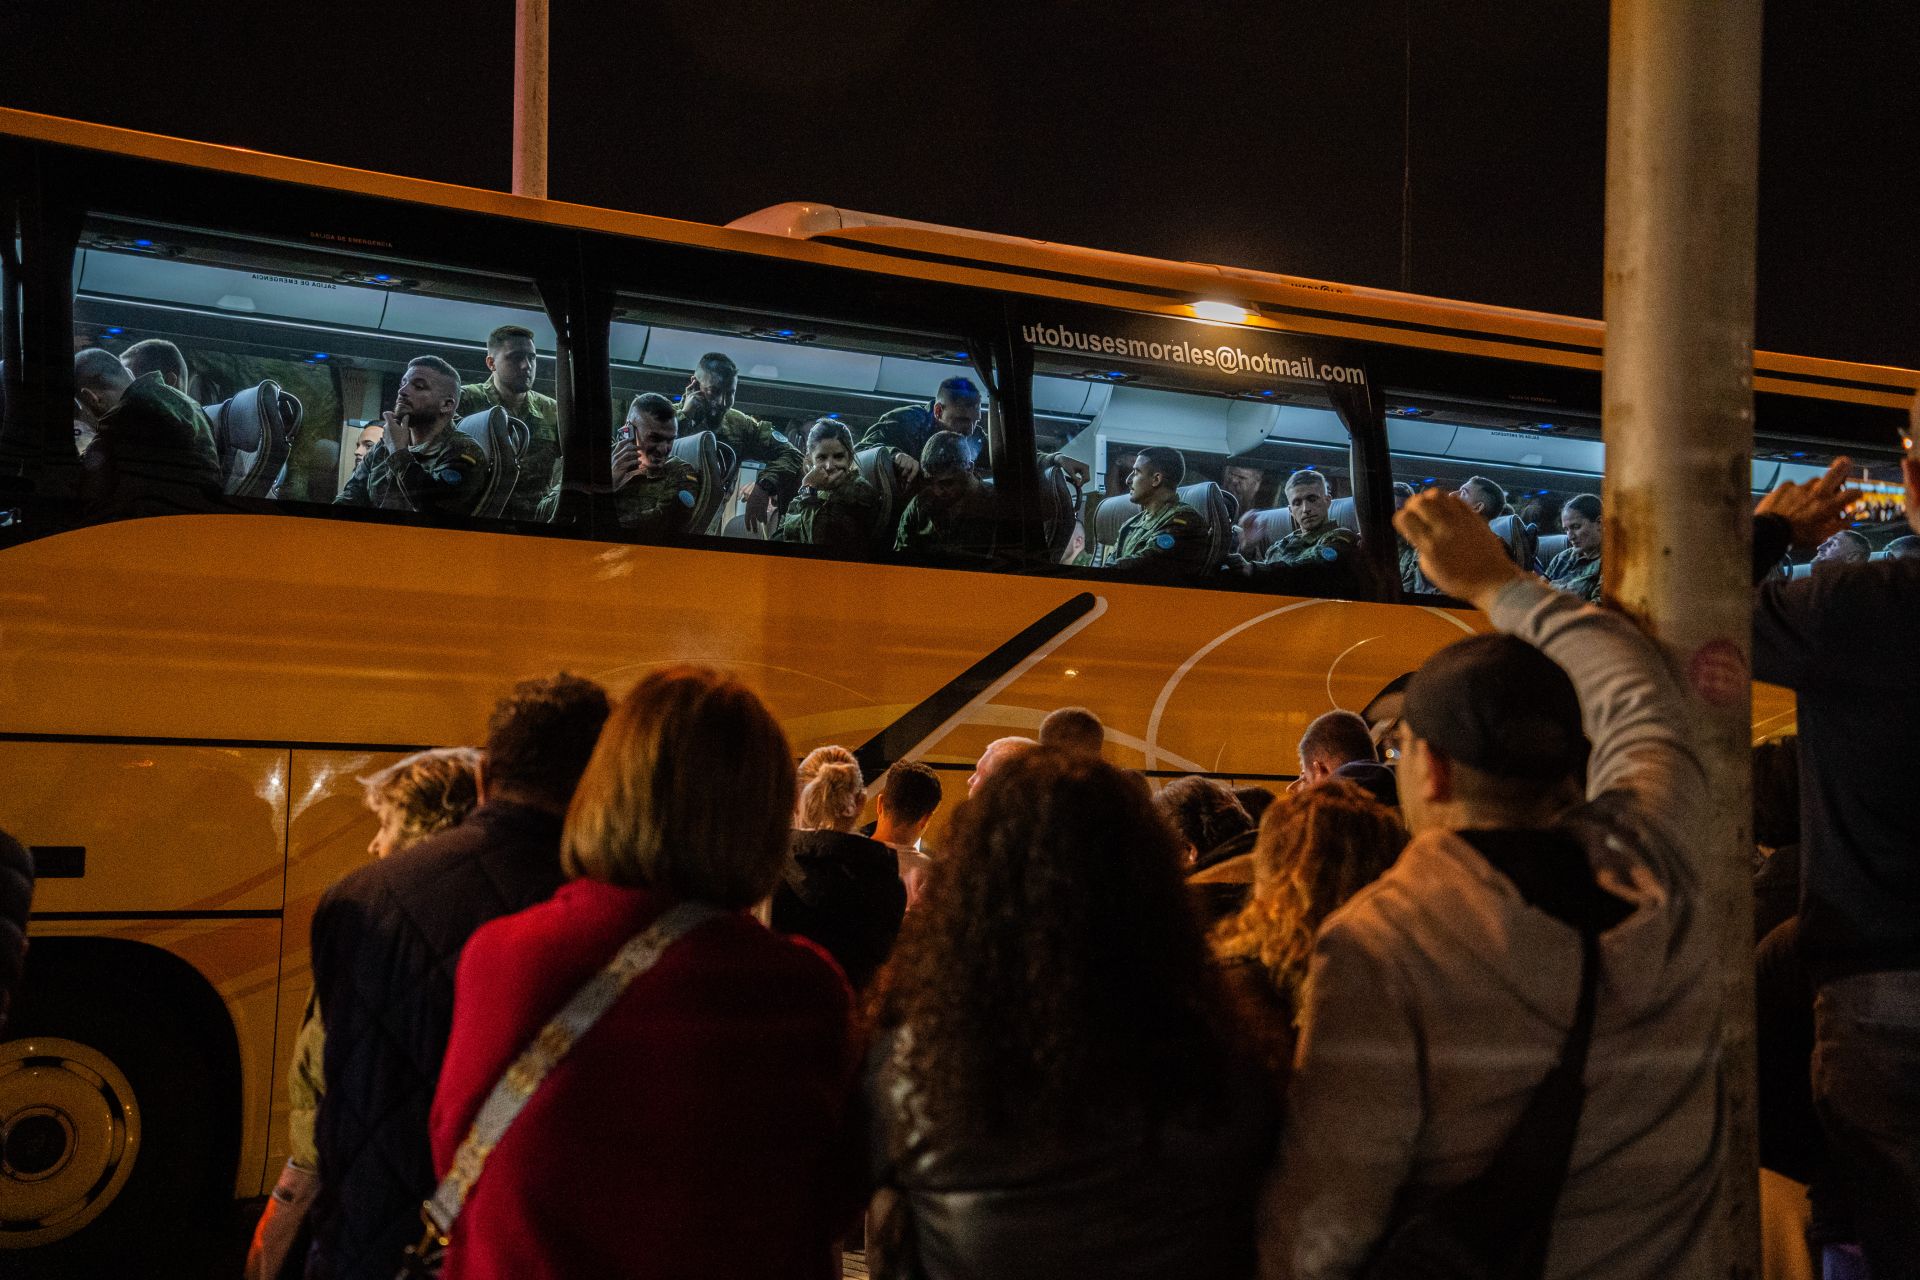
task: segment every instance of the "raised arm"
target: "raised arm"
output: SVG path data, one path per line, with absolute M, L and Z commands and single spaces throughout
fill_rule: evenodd
M 1503 545 L 1463 502 L 1449 494 L 1430 491 L 1411 500 L 1395 519 L 1396 526 L 1419 553 L 1423 570 L 1436 585 L 1484 610 L 1497 628 L 1538 647 L 1567 672 L 1580 698 L 1585 730 L 1593 746 L 1587 785 L 1590 799 L 1614 798 L 1631 805 L 1637 818 L 1660 831 L 1677 850 L 1704 794 L 1704 769 L 1683 732 L 1688 702 L 1655 645 L 1625 617 L 1557 591 L 1511 564 Z

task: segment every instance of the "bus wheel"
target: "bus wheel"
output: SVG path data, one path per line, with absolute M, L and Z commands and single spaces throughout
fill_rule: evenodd
M 118 974 L 118 988 L 106 984 L 92 966 L 82 965 L 29 989 L 0 1046 L 0 1258 L 9 1250 L 47 1251 L 55 1259 L 130 1259 L 147 1253 L 197 1220 L 214 1178 L 216 1114 L 208 1083 L 213 1072 L 203 1048 L 166 1013 L 177 1005 L 132 975 Z
M 0 1248 L 27 1248 L 49 1243 L 74 1234 L 96 1219 L 121 1193 L 138 1160 L 141 1146 L 141 1112 L 131 1084 L 110 1059 L 86 1044 L 54 1037 L 20 1039 L 0 1043 L 0 1191 L 6 1207 L 0 1217 Z

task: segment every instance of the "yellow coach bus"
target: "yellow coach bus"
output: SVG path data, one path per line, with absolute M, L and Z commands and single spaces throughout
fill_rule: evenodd
M 490 703 L 515 679 L 565 668 L 622 689 L 656 663 L 693 659 L 740 671 L 771 700 L 797 748 L 854 746 L 871 775 L 900 758 L 926 759 L 960 792 L 979 747 L 1072 703 L 1102 717 L 1114 759 L 1158 775 L 1195 771 L 1277 786 L 1293 775 L 1298 735 L 1319 712 L 1356 707 L 1478 620 L 1400 577 L 1390 526 L 1395 487 L 1490 481 L 1502 494 L 1496 521 L 1519 559 L 1548 559 L 1562 502 L 1600 487 L 1599 325 L 1586 321 L 954 231 L 816 206 L 779 206 L 723 228 L 537 201 L 0 110 L 0 389 L 0 825 L 33 849 L 38 875 L 27 988 L 0 1048 L 0 1250 L 70 1252 L 269 1187 L 286 1150 L 285 1072 L 308 989 L 307 926 L 323 888 L 369 855 L 359 778 L 417 746 L 478 741 Z M 855 435 L 962 375 L 984 391 L 978 468 L 993 499 L 993 544 L 960 561 L 895 556 L 888 522 L 861 557 L 766 540 L 741 504 L 770 458 L 691 429 L 673 446 L 697 471 L 690 536 L 652 541 L 621 526 L 608 493 L 614 424 L 636 394 L 678 395 L 710 351 L 738 365 L 737 409 L 782 435 L 835 416 Z M 335 505 L 367 423 L 378 423 L 414 357 L 439 355 L 475 385 L 490 378 L 487 337 L 505 325 L 534 335 L 534 390 L 552 398 L 560 460 L 539 519 L 490 502 L 462 517 Z M 166 515 L 112 519 L 85 505 L 73 357 L 83 347 L 121 353 L 163 338 L 185 355 L 183 385 L 216 424 L 223 488 Z M 1879 465 L 1918 381 L 1911 371 L 1757 354 L 1754 489 L 1817 472 L 1839 450 Z M 1176 447 L 1210 534 L 1208 572 L 1174 583 L 1138 582 L 1103 567 L 1129 504 L 1121 482 L 1135 451 Z M 1341 592 L 1277 595 L 1235 570 L 1288 531 L 1281 484 L 1304 467 L 1327 477 L 1335 518 L 1359 535 L 1368 571 Z M 520 475 L 528 450 L 513 426 L 473 435 L 494 475 Z M 859 455 L 897 520 L 910 480 L 882 447 Z M 1792 711 L 1772 693 L 1756 707 L 1759 731 Z

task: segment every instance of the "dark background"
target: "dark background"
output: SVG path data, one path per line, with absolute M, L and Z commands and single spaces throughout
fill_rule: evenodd
M 673 0 L 623 6 L 555 0 L 550 195 L 561 199 L 717 223 L 778 201 L 803 199 L 986 230 L 1586 316 L 1600 314 L 1608 7 L 1596 0 L 1262 2 L 953 4 L 921 0 L 810 0 L 809 4 Z M 9 0 L 0 14 L 0 104 L 479 187 L 508 185 L 513 0 L 109 5 L 98 0 Z M 1920 245 L 1914 212 L 1920 144 L 1920 6 L 1883 0 L 1845 5 L 1776 0 L 1767 10 L 1759 231 L 1758 345 L 1820 356 L 1920 366 Z

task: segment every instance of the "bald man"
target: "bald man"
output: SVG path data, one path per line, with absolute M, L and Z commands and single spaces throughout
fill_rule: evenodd
M 1039 749 L 1040 744 L 1032 738 L 1021 736 L 1011 736 L 995 740 L 984 750 L 968 780 L 969 795 L 975 793 L 995 770 L 1012 760 L 1030 751 Z

